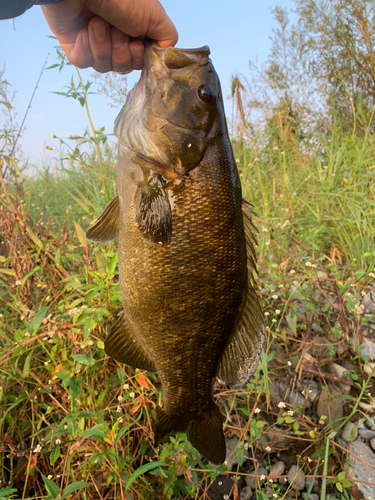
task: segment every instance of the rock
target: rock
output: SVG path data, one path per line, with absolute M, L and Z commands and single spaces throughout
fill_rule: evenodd
M 318 397 L 319 393 L 319 386 L 317 382 L 314 380 L 304 379 L 301 381 L 303 389 L 304 394 L 304 396 L 309 402 L 314 403 Z
M 256 489 L 265 482 L 265 477 L 267 473 L 264 467 L 260 466 L 255 470 L 250 471 L 249 476 L 245 476 L 246 485 L 253 489 Z M 258 477 L 255 476 L 260 476 Z
M 374 438 L 370 440 L 370 445 L 373 451 L 374 450 L 375 452 L 375 438 Z
M 227 454 L 226 452 L 227 471 L 231 471 L 234 465 L 238 465 L 238 461 L 237 456 L 235 451 L 239 441 L 239 439 L 235 437 L 233 437 L 226 442 L 226 446 Z M 249 450 L 244 450 L 243 457 L 244 455 L 244 460 L 249 456 L 248 451 Z
M 288 473 L 288 480 L 291 485 L 291 488 L 294 489 L 298 491 L 302 491 L 305 487 L 305 474 L 302 469 L 298 469 L 297 465 L 293 465 L 290 469 Z
M 366 441 L 368 441 L 374 438 L 375 438 L 375 431 L 369 430 L 368 429 L 360 428 L 359 430 L 359 434 L 362 439 Z
M 373 376 L 371 377 L 375 377 L 375 372 L 374 367 L 375 369 L 375 363 L 373 362 L 369 362 L 364 364 L 363 368 L 366 374 L 371 375 Z
M 253 494 L 251 487 L 247 486 L 241 490 L 240 495 L 240 500 L 250 500 Z
M 348 445 L 348 462 L 345 467 L 346 477 L 349 481 L 353 480 L 354 482 L 359 481 L 373 483 L 375 462 L 375 455 L 367 445 L 359 441 L 354 441 Z M 375 485 L 364 484 L 360 482 L 357 482 L 358 489 L 360 494 L 359 496 L 365 500 L 373 500 L 375 497 Z M 363 460 L 356 459 L 356 455 Z
M 337 356 L 342 356 L 345 352 L 346 350 L 343 344 L 337 344 L 335 347 L 336 352 Z
M 359 351 L 361 356 L 369 356 L 370 360 L 374 361 L 375 359 L 375 343 L 369 339 L 365 339 L 360 346 Z M 375 297 L 375 293 L 374 291 L 374 295 Z
M 344 394 L 349 394 L 351 390 L 351 386 L 347 384 L 345 384 L 344 380 L 347 380 L 351 382 L 351 378 L 347 373 L 347 369 L 342 366 L 336 363 L 332 363 L 332 373 L 343 380 L 343 382 L 339 383 L 340 388 Z
M 285 468 L 285 463 L 282 461 L 278 461 L 272 465 L 269 475 L 269 479 L 277 480 L 281 476 L 283 475 Z
M 356 425 L 352 422 L 348 422 L 344 427 L 341 436 L 342 439 L 348 443 L 349 442 L 353 441 L 357 438 L 358 434 L 358 430 Z
M 319 397 L 317 408 L 317 413 L 320 419 L 324 414 L 327 418 L 325 422 L 329 423 L 340 420 L 343 416 L 343 402 L 341 397 L 342 395 L 340 389 L 334 386 L 331 386 L 331 391 L 330 395 L 326 390 L 322 390 Z
M 256 442 L 256 449 L 263 453 L 272 451 L 272 449 L 270 443 L 266 434 L 262 434 Z M 271 448 L 271 450 L 267 449 L 270 448 Z
M 319 500 L 319 496 L 317 494 L 313 493 L 310 493 L 307 497 L 307 494 L 305 493 L 303 493 L 302 496 L 303 499 L 306 500 Z
M 375 292 L 371 290 L 364 296 L 362 300 L 362 304 L 364 307 L 364 313 L 367 314 L 375 314 Z
M 277 450 L 287 447 L 290 439 L 288 435 L 281 429 L 275 426 L 265 433 L 265 435 L 267 438 L 269 442 L 269 446 L 273 449 L 279 449 Z
M 319 480 L 316 478 L 311 477 L 307 477 L 305 480 L 306 484 L 306 489 L 308 489 L 310 485 L 311 482 L 313 482 L 313 490 L 317 487 L 319 487 Z

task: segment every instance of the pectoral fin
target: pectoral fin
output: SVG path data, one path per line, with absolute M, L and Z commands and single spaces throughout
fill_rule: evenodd
M 264 324 L 263 315 L 258 298 L 252 283 L 252 274 L 256 269 L 256 258 L 254 245 L 256 244 L 256 229 L 251 220 L 252 211 L 249 204 L 244 200 L 243 205 L 244 226 L 246 239 L 248 274 L 247 294 L 237 326 L 236 330 L 233 335 L 220 360 L 217 372 L 218 379 L 228 385 L 234 387 L 240 387 L 244 385 L 257 368 L 258 360 L 265 341 Z
M 152 372 L 156 372 L 156 367 L 145 350 L 137 340 L 135 336 L 133 327 L 128 319 L 122 314 L 112 328 L 108 336 L 105 341 L 105 351 L 107 355 L 118 361 L 122 362 L 135 368 L 146 370 Z
M 147 238 L 157 243 L 170 243 L 172 231 L 172 215 L 168 197 L 164 189 L 162 181 L 159 175 L 152 175 L 147 181 L 140 184 L 137 192 L 136 201 L 136 220 L 142 234 Z
M 88 239 L 99 242 L 109 242 L 114 240 L 118 238 L 119 218 L 119 198 L 117 194 L 106 206 L 104 210 L 92 227 L 87 231 L 86 235 Z

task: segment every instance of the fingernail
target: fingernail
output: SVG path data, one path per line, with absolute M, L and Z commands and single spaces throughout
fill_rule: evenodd
M 112 28 L 111 35 L 112 45 L 117 48 L 120 48 L 124 46 L 125 44 L 125 35 L 119 30 L 115 28 L 113 30 Z
M 93 22 L 93 28 L 95 36 L 96 37 L 98 41 L 102 41 L 106 39 L 107 35 L 107 26 L 105 23 L 101 22 Z

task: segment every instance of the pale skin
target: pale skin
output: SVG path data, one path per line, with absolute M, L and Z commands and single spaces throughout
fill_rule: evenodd
M 162 47 L 166 48 L 177 43 L 178 35 L 175 27 L 158 0 L 65 0 L 59 3 L 42 6 L 43 14 L 51 30 L 57 38 L 67 58 L 71 63 L 80 68 L 92 67 L 99 72 L 115 71 L 121 74 L 125 74 L 133 69 L 143 69 L 143 60 L 144 46 L 141 39 L 146 36 L 156 41 Z

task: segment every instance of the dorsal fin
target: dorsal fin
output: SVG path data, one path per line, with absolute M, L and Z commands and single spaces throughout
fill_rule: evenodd
M 246 241 L 248 272 L 247 294 L 236 329 L 220 360 L 217 372 L 218 379 L 228 385 L 234 387 L 240 387 L 244 385 L 257 368 L 258 360 L 265 341 L 265 332 L 263 315 L 257 295 L 253 285 L 253 272 L 256 271 L 256 257 L 254 245 L 256 242 L 255 234 L 257 231 L 251 220 L 252 211 L 249 203 L 243 200 L 242 208 L 243 210 L 243 218 Z

